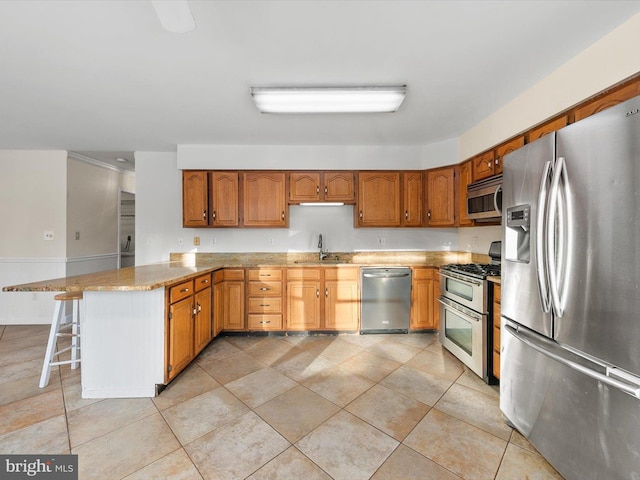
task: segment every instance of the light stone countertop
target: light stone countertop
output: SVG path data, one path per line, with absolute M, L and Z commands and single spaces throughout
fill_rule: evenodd
M 325 260 L 321 262 L 317 253 L 223 253 L 219 254 L 205 253 L 189 253 L 171 254 L 168 262 L 119 269 L 3 287 L 4 292 L 24 292 L 47 291 L 53 292 L 72 291 L 148 291 L 185 281 L 222 268 L 301 267 L 335 267 L 379 265 L 390 266 L 435 267 L 450 263 L 469 263 L 472 254 L 463 252 L 403 252 L 344 252 L 333 253 Z

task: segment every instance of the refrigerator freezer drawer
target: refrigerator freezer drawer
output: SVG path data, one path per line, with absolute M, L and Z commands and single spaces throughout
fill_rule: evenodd
M 503 317 L 502 322 L 501 386 L 500 407 L 507 418 L 567 480 L 626 480 L 640 477 L 640 443 L 637 438 L 640 427 L 640 400 L 615 387 L 593 378 L 545 354 L 514 336 Z

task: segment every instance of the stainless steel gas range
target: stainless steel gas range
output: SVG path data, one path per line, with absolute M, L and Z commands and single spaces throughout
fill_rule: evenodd
M 452 264 L 444 266 L 440 269 L 440 278 L 441 294 L 439 298 L 440 306 L 440 329 L 439 336 L 441 344 L 487 383 L 495 383 L 496 379 L 492 376 L 492 357 L 490 353 L 492 349 L 489 322 L 489 316 L 492 303 L 492 288 L 488 285 L 487 276 L 500 276 L 501 242 L 492 242 L 489 252 L 491 264 Z

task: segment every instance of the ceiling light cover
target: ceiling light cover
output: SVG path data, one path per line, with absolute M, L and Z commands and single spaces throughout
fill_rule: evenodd
M 189 6 L 187 0 L 152 0 L 151 2 L 154 8 L 162 26 L 168 31 L 174 33 L 186 33 L 192 31 L 196 28 L 196 24 Z
M 404 99 L 406 92 L 406 85 L 400 86 L 374 86 L 352 87 L 250 87 L 250 93 L 258 109 L 264 113 L 389 113 L 397 111 Z

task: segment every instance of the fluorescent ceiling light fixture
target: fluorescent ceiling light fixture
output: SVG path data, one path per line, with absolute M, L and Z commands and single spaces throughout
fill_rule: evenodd
M 298 205 L 303 206 L 316 206 L 320 207 L 339 206 L 344 206 L 344 202 L 303 202 Z
M 264 113 L 389 113 L 397 111 L 404 99 L 406 92 L 406 85 L 400 86 L 372 86 L 350 87 L 250 87 L 250 93 L 258 109 Z
M 192 31 L 196 28 L 196 24 L 187 1 L 188 0 L 150 0 L 153 6 L 159 19 L 161 24 L 167 31 L 175 33 L 186 33 Z

